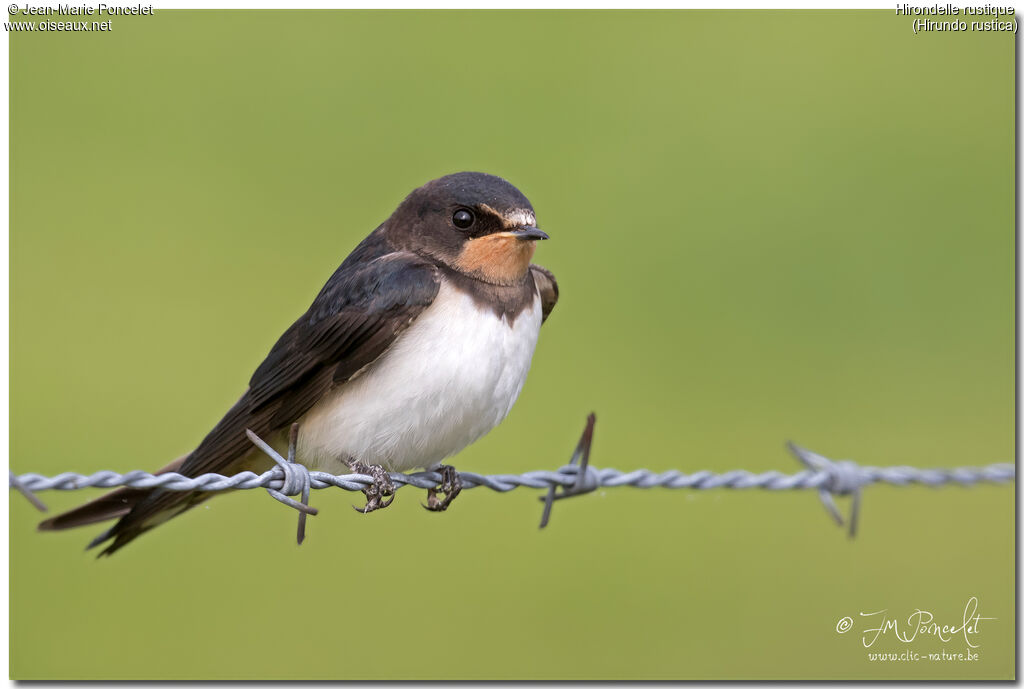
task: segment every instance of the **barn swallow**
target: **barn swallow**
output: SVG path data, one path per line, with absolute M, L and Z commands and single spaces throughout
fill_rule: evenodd
M 281 448 L 292 425 L 297 423 L 296 459 L 310 469 L 338 474 L 353 471 L 373 476 L 364 513 L 387 506 L 394 491 L 386 472 L 424 468 L 440 471 L 445 481 L 428 495 L 427 509 L 444 511 L 460 489 L 457 472 L 440 463 L 485 435 L 507 416 L 525 382 L 541 327 L 558 300 L 558 286 L 551 272 L 531 263 L 537 241 L 549 238 L 537 225 L 533 206 L 518 189 L 500 177 L 464 171 L 436 179 L 411 192 L 387 220 L 362 241 L 334 272 L 306 312 L 281 336 L 250 379 L 248 389 L 192 452 L 161 469 L 193 477 L 207 473 L 232 474 L 245 470 L 260 472 L 270 469 L 269 459 L 248 441 L 246 428 Z M 119 519 L 88 547 L 111 541 L 100 555 L 110 555 L 150 529 L 213 495 L 123 488 L 40 524 L 45 531 Z

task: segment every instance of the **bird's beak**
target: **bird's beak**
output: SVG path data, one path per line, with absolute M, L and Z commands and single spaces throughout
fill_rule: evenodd
M 546 240 L 550 238 L 546 233 L 535 227 L 520 227 L 510 233 L 518 239 L 521 240 Z

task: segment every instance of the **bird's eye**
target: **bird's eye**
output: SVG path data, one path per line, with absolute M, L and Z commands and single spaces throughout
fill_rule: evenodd
M 475 219 L 473 213 L 466 209 L 459 209 L 452 215 L 452 221 L 455 226 L 461 229 L 467 229 L 472 225 Z

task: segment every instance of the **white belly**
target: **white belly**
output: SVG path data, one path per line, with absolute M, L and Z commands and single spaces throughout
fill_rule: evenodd
M 395 472 L 435 465 L 482 437 L 506 417 L 519 394 L 529 369 L 542 320 L 539 296 L 511 325 L 488 309 L 481 309 L 469 296 L 443 283 L 436 299 L 378 360 L 353 380 L 330 392 L 301 419 L 296 457 L 310 468 L 337 473 L 345 469 L 343 460 L 352 457 L 368 465 L 379 464 Z

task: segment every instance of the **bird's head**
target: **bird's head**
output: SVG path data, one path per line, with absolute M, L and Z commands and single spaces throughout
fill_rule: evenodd
M 462 273 L 493 284 L 509 285 L 521 280 L 528 270 L 537 240 L 547 239 L 548 235 L 537 228 L 535 215 L 529 200 L 516 188 L 502 178 L 483 173 L 461 172 L 436 179 L 413 191 L 400 205 L 386 223 L 388 235 L 400 248 L 431 257 Z

